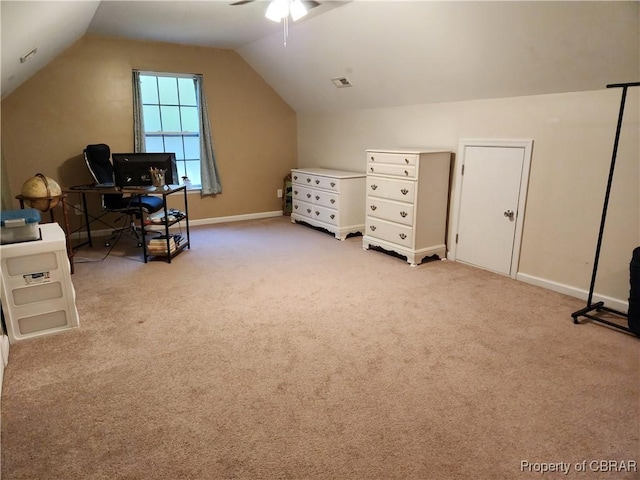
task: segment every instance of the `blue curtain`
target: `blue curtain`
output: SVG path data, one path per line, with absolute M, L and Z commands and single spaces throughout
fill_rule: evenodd
M 201 155 L 200 159 L 201 171 L 202 195 L 209 195 L 221 193 L 222 189 L 216 164 L 213 143 L 206 99 L 204 92 L 203 79 L 203 75 L 195 75 L 194 78 L 199 109 L 200 129 L 201 133 L 200 138 L 200 151 Z
M 146 152 L 144 129 L 144 121 L 142 111 L 142 105 L 140 83 L 140 72 L 135 70 L 133 72 L 132 90 L 133 94 L 133 114 L 134 136 L 134 152 Z

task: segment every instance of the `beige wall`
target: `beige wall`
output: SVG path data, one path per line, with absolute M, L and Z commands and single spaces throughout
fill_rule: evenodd
M 365 149 L 395 147 L 443 147 L 456 152 L 462 138 L 533 139 L 534 143 L 519 271 L 520 279 L 540 279 L 549 286 L 567 286 L 573 293 L 588 290 L 617 120 L 621 90 L 599 91 L 362 110 L 322 114 L 298 114 L 298 141 L 301 166 L 319 165 L 365 172 Z M 640 165 L 639 87 L 629 91 L 596 288 L 596 292 L 626 302 L 629 295 L 629 265 L 632 249 L 640 244 L 640 200 L 639 191 Z
M 296 114 L 263 79 L 235 52 L 228 50 L 85 36 L 2 101 L 2 151 L 11 195 L 18 194 L 25 179 L 37 173 L 42 173 L 55 179 L 63 186 L 89 182 L 91 178 L 82 159 L 82 150 L 89 143 L 108 143 L 112 152 L 133 150 L 131 75 L 132 69 L 166 72 L 203 74 L 218 165 L 223 189 L 222 193 L 214 197 L 189 196 L 190 218 L 199 219 L 276 211 L 281 209 L 281 200 L 276 197 L 276 190 L 282 187 L 282 179 L 296 163 Z

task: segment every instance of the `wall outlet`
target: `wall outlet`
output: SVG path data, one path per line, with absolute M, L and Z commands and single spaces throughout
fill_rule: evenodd
M 277 189 L 277 198 L 282 198 L 283 194 L 283 190 L 281 189 Z
M 78 204 L 74 205 L 73 206 L 74 210 L 74 214 L 78 216 L 82 215 L 82 205 Z

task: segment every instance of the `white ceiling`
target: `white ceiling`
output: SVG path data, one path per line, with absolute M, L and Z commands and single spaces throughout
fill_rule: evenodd
M 640 80 L 640 1 L 539 2 L 379 1 L 323 2 L 304 19 L 290 26 L 288 45 L 283 45 L 282 26 L 263 18 L 267 4 L 263 0 L 241 6 L 230 6 L 231 1 L 0 1 L 2 53 L 1 90 L 4 97 L 85 33 L 235 49 L 297 112 L 365 108 L 602 89 L 608 84 Z M 346 75 L 354 87 L 337 89 L 330 78 Z M 20 65 L 19 57 L 37 45 L 38 53 L 29 61 Z

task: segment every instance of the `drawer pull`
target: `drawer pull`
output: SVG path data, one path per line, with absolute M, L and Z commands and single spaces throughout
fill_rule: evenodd
M 404 172 L 407 177 L 409 174 L 409 173 L 406 169 Z
M 374 172 L 374 168 L 372 167 L 370 167 L 370 171 L 373 172 Z
M 401 217 L 405 218 L 408 214 L 407 212 L 403 211 L 400 212 Z
M 374 211 L 378 208 L 377 207 L 376 205 L 370 205 L 371 210 Z
M 409 191 L 407 191 L 409 190 L 404 188 L 400 190 L 403 195 L 407 195 Z
M 318 180 L 317 178 L 315 181 L 316 184 L 319 184 L 320 182 L 319 178 Z
M 407 236 L 403 233 L 401 233 L 399 234 L 400 238 L 404 240 L 406 237 Z
M 311 209 L 307 208 L 307 213 L 311 213 Z
M 316 200 L 319 200 L 320 197 L 317 195 L 315 197 Z
M 293 180 L 297 180 L 298 178 L 298 177 L 296 174 L 293 178 L 295 179 Z
M 372 162 L 376 160 L 375 159 L 374 156 L 371 156 L 370 159 Z
M 335 182 L 331 182 L 330 185 L 331 187 L 335 187 L 336 183 Z
M 409 160 L 407 158 L 403 159 L 405 160 L 406 164 L 409 164 Z
M 376 190 L 378 188 L 376 184 L 372 184 L 371 186 L 372 190 Z
M 332 198 L 331 200 L 330 198 L 330 203 L 333 204 L 335 204 L 336 200 Z
M 294 205 L 294 209 L 298 209 L 298 205 Z
M 332 220 L 335 218 L 335 214 L 331 214 L 330 217 Z
M 316 216 L 320 215 L 320 212 L 319 211 L 315 211 Z
M 370 229 L 373 231 L 377 230 L 376 229 L 376 226 L 374 225 L 370 225 Z
M 307 196 L 307 198 L 311 198 L 311 194 L 308 193 Z
M 294 195 L 298 195 L 298 191 L 296 190 L 294 190 Z
M 311 178 L 308 178 L 306 179 L 309 184 L 311 182 Z

